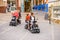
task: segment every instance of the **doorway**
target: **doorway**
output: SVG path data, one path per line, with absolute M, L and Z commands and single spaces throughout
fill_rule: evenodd
M 31 10 L 31 0 L 24 0 L 24 11 L 26 12 L 30 12 Z
M 15 10 L 16 8 L 16 4 L 15 0 L 7 0 L 7 6 L 8 4 L 7 9 L 7 11 L 10 12 Z

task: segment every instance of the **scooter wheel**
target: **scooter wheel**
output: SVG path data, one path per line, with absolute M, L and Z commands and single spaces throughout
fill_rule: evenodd
M 25 25 L 25 29 L 28 29 L 28 25 Z

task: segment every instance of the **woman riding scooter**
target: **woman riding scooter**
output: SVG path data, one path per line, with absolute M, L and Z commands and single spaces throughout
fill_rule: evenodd
M 18 14 L 19 14 L 17 21 L 20 25 L 21 23 L 21 10 L 18 10 Z
M 26 16 L 26 20 L 25 21 L 28 25 L 27 24 L 29 30 L 32 26 L 35 19 L 35 17 L 33 13 L 30 14 L 32 15 L 27 14 Z
M 34 13 L 31 13 L 30 19 L 31 21 L 31 25 L 32 27 L 34 20 L 35 22 L 35 18 Z
M 34 13 L 31 13 L 31 15 L 28 14 L 26 18 L 28 19 L 29 19 L 27 25 L 28 28 L 31 33 L 40 33 L 40 29 L 38 28 L 38 24 L 36 24 L 37 21 L 35 19 Z M 28 17 L 29 18 L 27 18 L 27 17 Z M 29 21 L 30 21 L 30 22 L 29 23 Z
M 20 23 L 19 19 L 21 18 L 21 12 L 20 14 L 19 10 L 15 10 L 12 14 L 13 17 L 16 17 L 17 23 Z
M 27 29 L 30 29 L 29 22 L 30 24 L 30 15 L 28 13 L 26 16 L 26 20 L 24 21 L 28 24 L 25 25 L 27 25 Z

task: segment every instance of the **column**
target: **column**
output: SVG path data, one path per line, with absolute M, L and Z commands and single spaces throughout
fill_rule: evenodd
M 19 7 L 21 7 L 21 0 L 19 0 Z
M 16 9 L 19 9 L 19 0 L 16 0 Z
M 43 5 L 45 2 L 45 0 L 43 0 Z
M 43 4 L 43 0 L 42 0 L 42 4 Z
M 19 7 L 21 11 L 21 0 L 19 0 Z
M 40 0 L 38 0 L 38 6 L 40 4 Z
M 48 4 L 48 0 L 46 0 L 46 4 Z
M 24 12 L 24 0 L 21 0 L 21 12 Z
M 34 0 L 34 5 L 36 5 L 36 0 Z

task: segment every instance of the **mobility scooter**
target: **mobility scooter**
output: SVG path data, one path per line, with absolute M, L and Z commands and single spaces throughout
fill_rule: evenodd
M 13 16 L 11 21 L 9 25 L 12 26 L 18 26 L 16 25 L 21 24 L 21 13 L 19 11 L 19 14 L 17 15 L 19 15 L 17 20 L 16 16 Z
M 18 26 L 16 25 L 21 24 L 21 20 L 15 18 L 17 17 L 13 16 L 11 21 L 9 25 L 12 26 Z
M 13 16 L 9 25 L 12 26 L 17 26 L 17 20 L 15 16 Z
M 31 21 L 29 22 L 27 22 L 26 26 L 25 24 L 25 29 L 28 29 L 28 25 L 30 27 L 29 30 L 31 33 L 40 33 L 40 28 L 39 30 L 38 24 L 35 23 L 38 21 L 34 21 L 32 27 L 31 25 Z

